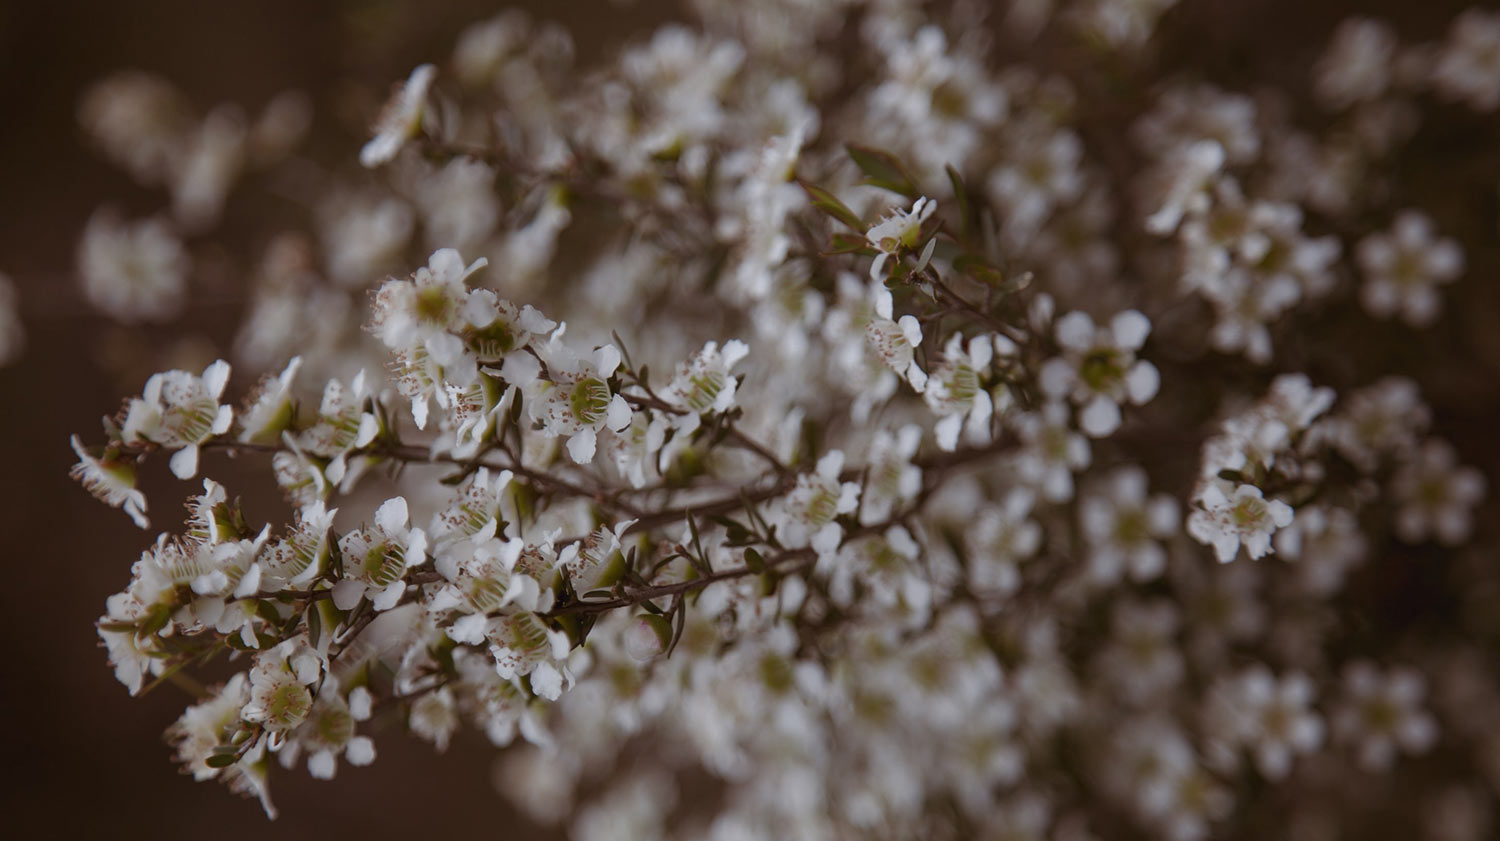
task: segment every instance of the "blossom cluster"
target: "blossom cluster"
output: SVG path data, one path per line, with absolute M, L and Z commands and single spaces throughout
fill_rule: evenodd
M 1434 404 L 1423 358 L 1393 364 L 1379 338 L 1416 346 L 1461 307 L 1471 226 L 1399 189 L 1397 160 L 1431 110 L 1500 107 L 1500 16 L 1466 11 L 1442 45 L 1402 45 L 1389 25 L 1360 17 L 1339 24 L 1302 90 L 1229 90 L 1153 63 L 1154 29 L 1173 2 L 957 4 L 696 0 L 693 25 L 671 23 L 584 65 L 566 29 L 512 11 L 464 30 L 449 61 L 421 65 L 396 87 L 364 143 L 330 165 L 334 183 L 247 256 L 246 314 L 222 361 L 153 375 L 93 439 L 74 436 L 75 475 L 90 493 L 149 527 L 140 474 L 157 455 L 192 488 L 185 524 L 150 541 L 97 625 L 117 677 L 133 695 L 170 681 L 197 695 L 167 735 L 183 771 L 261 798 L 299 766 L 318 779 L 376 760 L 375 718 L 394 719 L 439 751 L 472 730 L 502 749 L 495 784 L 527 816 L 578 838 L 1106 838 L 1218 838 L 1354 836 L 1386 813 L 1371 774 L 1465 807 L 1469 839 L 1483 838 L 1500 780 L 1475 781 L 1500 739 L 1500 693 L 1480 631 L 1463 620 L 1448 637 L 1378 619 L 1402 581 L 1495 581 L 1481 561 L 1487 481 Z M 162 81 L 122 75 L 89 94 L 84 125 L 112 159 L 173 198 L 171 213 L 134 223 L 103 209 L 88 225 L 78 256 L 85 294 L 120 322 L 173 319 L 190 302 L 201 241 L 238 184 L 277 167 L 305 123 L 286 99 L 248 128 L 227 105 L 196 122 Z M 251 522 L 215 469 L 229 457 L 263 466 L 293 512 L 288 522 Z M 1118 79 L 1056 65 L 1080 44 L 1108 53 Z M 710 806 L 685 802 L 705 774 L 721 788 Z M 1320 119 L 1296 121 L 1305 98 Z

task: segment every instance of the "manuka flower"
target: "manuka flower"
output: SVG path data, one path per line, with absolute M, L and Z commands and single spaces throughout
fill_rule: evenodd
M 700 413 L 723 413 L 733 407 L 738 382 L 729 371 L 750 352 L 748 346 L 739 340 L 730 340 L 720 349 L 717 343 L 710 341 L 687 361 L 679 364 L 674 378 L 664 393 L 665 400 L 688 411 L 694 428 Z
M 567 450 L 574 463 L 587 464 L 594 459 L 598 431 L 606 427 L 612 431 L 622 430 L 630 424 L 633 412 L 624 398 L 611 390 L 608 380 L 618 368 L 621 360 L 619 351 L 612 345 L 601 346 L 588 358 L 577 357 L 555 342 L 548 354 L 548 371 L 552 379 L 536 379 L 526 388 L 527 406 L 532 420 L 539 422 L 548 437 L 568 437 Z
M 199 445 L 213 437 L 228 432 L 233 421 L 233 408 L 218 403 L 227 382 L 230 370 L 228 363 L 220 360 L 207 367 L 200 377 L 178 369 L 153 375 L 147 382 L 142 398 L 131 399 L 121 425 L 121 439 L 126 445 L 149 444 L 178 449 L 170 460 L 171 471 L 181 479 L 192 478 L 197 472 Z
M 1270 551 L 1272 534 L 1293 522 L 1293 509 L 1281 500 L 1263 498 L 1261 488 L 1242 483 L 1227 493 L 1231 485 L 1216 478 L 1201 485 L 1194 498 L 1198 506 L 1189 516 L 1186 530 L 1195 539 L 1214 548 L 1218 561 L 1226 563 L 1233 560 L 1242 543 L 1251 559 L 1259 559 Z
M 1374 233 L 1361 240 L 1357 247 L 1356 258 L 1365 276 L 1360 292 L 1361 301 L 1368 312 L 1379 318 L 1388 318 L 1398 313 L 1413 327 L 1427 326 L 1436 320 L 1442 306 L 1436 286 L 1455 280 L 1464 270 L 1464 252 L 1454 240 L 1437 237 L 1431 219 L 1419 211 L 1407 210 L 1396 218 L 1389 233 Z
M 362 165 L 372 168 L 391 161 L 410 138 L 421 130 L 427 96 L 436 74 L 436 68 L 430 64 L 423 64 L 414 69 L 407 81 L 398 88 L 384 107 L 375 124 L 375 136 L 362 147 L 359 157 Z
M 1064 355 L 1044 362 L 1040 376 L 1042 389 L 1053 399 L 1068 398 L 1081 408 L 1080 422 L 1082 429 L 1092 437 L 1099 438 L 1112 434 L 1121 423 L 1120 404 L 1126 401 L 1137 405 L 1145 403 L 1155 395 L 1161 378 L 1154 365 L 1135 356 L 1151 331 L 1150 320 L 1133 309 L 1115 315 L 1108 327 L 1096 327 L 1087 313 L 1072 311 L 1056 322 L 1056 337 Z
M 140 528 L 145 529 L 150 525 L 145 515 L 147 504 L 144 494 L 135 487 L 135 460 L 123 457 L 116 448 L 107 448 L 102 456 L 94 456 L 82 444 L 75 434 L 70 440 L 73 449 L 80 461 L 71 468 L 70 475 L 99 500 L 112 507 L 122 508 Z
M 333 586 L 333 601 L 340 610 L 351 610 L 366 596 L 370 599 L 375 610 L 381 611 L 393 608 L 405 591 L 406 583 L 403 577 L 408 568 L 425 563 L 427 542 L 425 534 L 420 528 L 408 528 L 408 509 L 404 498 L 396 497 L 385 501 L 375 513 L 375 525 L 346 533 L 339 542 L 346 577 Z
M 844 460 L 843 452 L 834 450 L 819 459 L 815 473 L 798 475 L 795 488 L 783 498 L 775 514 L 781 526 L 780 536 L 790 546 L 811 546 L 821 557 L 835 552 L 843 538 L 843 528 L 835 519 L 840 515 L 850 513 L 857 507 L 860 491 L 858 483 L 838 481 Z
M 921 237 L 923 223 L 935 212 L 936 203 L 925 197 L 917 199 L 910 212 L 896 209 L 866 232 L 866 240 L 880 252 L 871 265 L 870 276 L 877 284 L 883 281 L 882 270 L 888 259 L 903 252 L 909 252 L 916 247 Z M 928 264 L 936 244 L 936 238 L 928 240 L 913 271 L 918 274 Z

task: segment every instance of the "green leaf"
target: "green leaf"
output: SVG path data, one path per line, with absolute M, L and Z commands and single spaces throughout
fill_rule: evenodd
M 224 768 L 236 764 L 239 759 L 239 749 L 232 745 L 220 745 L 215 747 L 205 761 L 206 766 L 213 768 Z
M 1004 286 L 1005 281 L 1005 275 L 1000 269 L 992 265 L 982 256 L 970 253 L 964 253 L 954 258 L 952 264 L 955 270 L 973 279 L 994 287 Z
M 814 207 L 834 218 L 862 235 L 867 228 L 857 215 L 832 193 L 825 189 L 803 181 L 797 181 L 808 195 Z
M 162 630 L 170 620 L 173 609 L 172 605 L 158 603 L 152 606 L 141 620 L 136 630 L 137 639 L 144 639 Z
M 973 218 L 973 207 L 967 187 L 960 173 L 951 165 L 947 165 L 945 169 L 953 189 L 956 202 L 959 210 L 962 236 L 965 241 L 969 240 L 974 229 Z
M 744 555 L 746 565 L 749 569 L 758 574 L 764 572 L 767 566 L 764 558 L 759 551 L 753 548 L 746 548 Z
M 865 175 L 867 184 L 889 190 L 913 199 L 917 198 L 920 194 L 915 180 L 896 156 L 885 151 L 856 144 L 850 144 L 845 147 L 850 156 Z
M 867 256 L 873 256 L 879 253 L 864 236 L 858 236 L 840 232 L 836 232 L 832 235 L 829 249 L 821 253 L 825 256 L 830 256 L 840 254 L 855 253 Z
M 672 622 L 670 641 L 664 655 L 669 658 L 675 649 L 682 636 L 685 627 L 686 603 L 679 594 L 673 605 L 674 611 Z
M 322 621 L 321 614 L 315 604 L 311 609 L 307 611 L 306 617 L 309 641 L 311 646 L 315 649 L 319 647 L 322 631 Z

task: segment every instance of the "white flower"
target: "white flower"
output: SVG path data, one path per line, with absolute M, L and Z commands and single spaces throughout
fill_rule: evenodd
M 1407 453 L 1415 448 L 1418 435 L 1426 429 L 1430 420 L 1430 412 L 1423 402 L 1416 383 L 1403 377 L 1392 376 L 1349 394 L 1342 402 L 1341 410 L 1332 421 L 1332 439 L 1339 452 L 1365 472 L 1374 472 L 1382 455 Z
M 338 759 L 341 755 L 354 766 L 369 765 L 375 758 L 374 744 L 370 737 L 356 734 L 356 723 L 370 717 L 369 692 L 362 686 L 351 691 L 347 700 L 340 690 L 338 680 L 330 676 L 324 680 L 310 711 L 294 735 L 298 746 L 308 751 L 307 767 L 310 775 L 317 779 L 332 779 L 335 775 Z M 292 753 L 283 748 L 284 764 Z
M 327 509 L 320 499 L 299 510 L 296 525 L 288 536 L 268 546 L 257 561 L 262 569 L 261 586 L 264 591 L 274 592 L 287 587 L 299 587 L 306 584 L 325 569 L 331 553 L 330 529 L 338 509 Z
M 581 592 L 609 585 L 619 576 L 621 569 L 620 554 L 625 548 L 623 542 L 626 531 L 637 522 L 633 519 L 617 522 L 611 529 L 601 524 L 583 540 L 564 547 L 557 557 L 557 565 L 574 583 L 575 590 Z
M 1360 292 L 1361 301 L 1368 312 L 1379 318 L 1388 318 L 1399 312 L 1405 321 L 1416 328 L 1430 324 L 1439 316 L 1441 301 L 1435 286 L 1453 281 L 1464 271 L 1464 256 L 1462 250 L 1454 240 L 1436 237 L 1430 218 L 1419 211 L 1407 210 L 1396 218 L 1389 233 L 1373 233 L 1361 240 L 1356 249 L 1356 258 L 1366 278 Z
M 729 371 L 749 353 L 748 345 L 738 340 L 731 340 L 720 350 L 716 342 L 710 341 L 687 361 L 679 364 L 674 378 L 665 391 L 664 397 L 673 404 L 688 410 L 695 422 L 698 415 L 705 412 L 722 413 L 733 407 L 737 382 Z
M 1136 358 L 1135 353 L 1144 343 L 1151 329 L 1150 321 L 1138 311 L 1128 310 L 1115 315 L 1109 326 L 1096 328 L 1091 318 L 1084 312 L 1070 312 L 1056 322 L 1056 336 L 1064 356 L 1050 359 L 1041 367 L 1040 380 L 1043 391 L 1053 399 L 1069 398 L 1081 408 L 1080 422 L 1084 431 L 1095 438 L 1111 435 L 1121 424 L 1120 404 L 1127 401 L 1139 406 L 1154 397 L 1159 387 L 1161 377 L 1153 364 Z
M 459 252 L 449 247 L 433 252 L 426 266 L 418 269 L 409 280 L 389 279 L 379 288 L 373 309 L 371 328 L 386 346 L 394 351 L 407 349 L 417 344 L 433 342 L 464 325 L 469 292 L 465 282 L 470 275 L 487 265 L 487 260 L 481 257 L 466 266 Z
M 871 266 L 870 276 L 877 283 L 883 282 L 882 270 L 886 261 L 892 256 L 915 248 L 921 236 L 922 225 L 935 211 L 937 203 L 925 197 L 917 199 L 910 212 L 896 209 L 866 232 L 866 238 L 879 252 Z M 936 243 L 935 238 L 929 240 L 913 270 L 914 275 L 925 268 L 930 259 Z
M 962 334 L 954 333 L 945 346 L 942 360 L 927 379 L 923 395 L 927 404 L 940 418 L 934 429 L 937 444 L 943 451 L 953 451 L 957 447 L 961 431 L 969 442 L 977 444 L 988 443 L 990 422 L 994 409 L 994 398 L 983 386 L 982 379 L 988 375 L 995 348 L 994 338 L 982 335 L 973 337 L 965 348 Z
M 595 457 L 598 430 L 605 428 L 618 432 L 630 424 L 633 412 L 622 396 L 613 392 L 607 381 L 620 366 L 620 352 L 612 345 L 600 346 L 588 359 L 578 358 L 554 341 L 548 353 L 548 368 L 553 380 L 537 379 L 526 386 L 527 408 L 532 420 L 542 423 L 542 432 L 549 438 L 568 436 L 567 451 L 575 463 L 588 465 Z
M 249 700 L 249 685 L 247 673 L 241 672 L 236 674 L 223 686 L 202 702 L 187 707 L 179 718 L 166 731 L 167 740 L 174 746 L 175 759 L 183 766 L 182 770 L 200 781 L 212 778 L 224 773 L 223 769 L 211 767 L 206 763 L 216 746 L 227 744 L 239 727 L 241 709 Z
M 145 529 L 150 525 L 145 515 L 147 502 L 143 493 L 135 488 L 135 462 L 119 458 L 117 453 L 113 455 L 107 450 L 101 458 L 91 455 L 84 447 L 76 434 L 69 440 L 80 461 L 70 469 L 70 476 L 81 483 L 92 495 L 111 507 L 122 508 L 140 528 Z
M 1126 465 L 1113 471 L 1094 492 L 1081 498 L 1079 506 L 1080 523 L 1089 540 L 1089 568 L 1091 577 L 1101 583 L 1115 583 L 1127 570 L 1134 581 L 1147 581 L 1159 576 L 1165 569 L 1167 556 L 1161 542 L 1177 533 L 1179 517 L 1176 499 L 1165 493 L 1148 498 L 1147 475 L 1138 465 Z
M 1245 483 L 1233 488 L 1231 495 L 1224 492 L 1231 486 L 1226 482 L 1214 479 L 1202 483 L 1195 495 L 1196 508 L 1188 517 L 1187 531 L 1195 539 L 1214 548 L 1218 560 L 1225 563 L 1232 561 L 1243 543 L 1247 554 L 1254 560 L 1270 552 L 1271 538 L 1276 529 L 1291 525 L 1294 511 L 1287 504 L 1275 499 L 1265 499 L 1260 488 Z
M 828 556 L 836 551 L 843 538 L 843 528 L 834 518 L 854 511 L 858 504 L 860 490 L 858 483 L 838 481 L 845 457 L 841 451 L 832 450 L 819 459 L 815 473 L 798 475 L 795 487 L 781 500 L 774 515 L 781 526 L 778 536 L 790 547 L 812 546 L 819 556 Z
M 922 332 L 917 317 L 907 314 L 894 321 L 892 293 L 882 284 L 875 284 L 873 288 L 875 315 L 866 323 L 865 334 L 866 342 L 876 353 L 883 363 L 907 380 L 919 394 L 926 388 L 927 376 L 914 361 L 914 349 L 922 343 Z
M 1364 560 L 1367 550 L 1367 544 L 1356 515 L 1347 508 L 1314 505 L 1298 510 L 1292 525 L 1275 533 L 1275 548 L 1279 557 L 1296 562 L 1296 573 L 1302 588 L 1311 595 L 1330 596 L 1340 588 L 1348 569 Z
M 1488 112 L 1500 105 L 1500 14 L 1471 7 L 1454 19 L 1431 79 L 1434 86 L 1450 99 L 1461 100 L 1476 110 Z
M 292 357 L 282 374 L 275 378 L 267 377 L 263 379 L 253 394 L 246 400 L 246 407 L 240 413 L 240 442 L 267 444 L 276 442 L 292 420 L 293 406 L 291 391 L 292 382 L 302 362 L 301 357 Z
M 863 491 L 860 512 L 861 523 L 869 525 L 884 521 L 901 505 L 915 499 L 922 487 L 922 469 L 911 462 L 920 446 L 922 431 L 917 425 L 906 425 L 893 434 L 887 429 L 878 429 L 869 446 L 867 460 L 869 467 L 868 478 Z
M 1458 466 L 1453 448 L 1444 441 L 1432 438 L 1399 467 L 1391 482 L 1392 493 L 1399 506 L 1395 521 L 1397 536 L 1409 543 L 1422 542 L 1430 533 L 1445 545 L 1457 545 L 1469 536 L 1471 529 L 1471 512 L 1484 496 L 1486 483 L 1483 474 L 1473 467 Z
M 301 724 L 312 710 L 314 698 L 310 689 L 327 669 L 324 654 L 309 647 L 304 637 L 283 642 L 275 647 L 256 654 L 249 676 L 250 684 L 249 699 L 241 711 L 241 717 L 247 721 L 260 724 L 274 734 L 284 734 Z
M 1177 609 L 1163 598 L 1149 601 L 1124 600 L 1117 603 L 1111 618 L 1110 644 L 1100 655 L 1100 669 L 1131 701 L 1142 702 L 1174 686 L 1182 679 L 1185 669 L 1180 648 L 1174 641 L 1179 625 Z
M 1005 595 L 1015 592 L 1021 584 L 1019 563 L 1035 555 L 1041 544 L 1043 533 L 1040 525 L 1029 517 L 1036 497 L 1029 489 L 1017 488 L 1009 492 L 998 505 L 986 506 L 965 532 L 965 544 L 969 553 L 966 570 L 970 588 L 981 597 Z
M 219 359 L 207 367 L 200 377 L 178 370 L 155 374 L 147 381 L 142 398 L 132 399 L 127 408 L 121 431 L 121 438 L 125 444 L 149 443 L 177 449 L 170 462 L 173 473 L 181 479 L 193 478 L 197 471 L 199 445 L 214 436 L 228 432 L 233 420 L 233 408 L 217 403 L 228 381 L 229 364 Z
M 1154 234 L 1165 236 L 1176 230 L 1186 214 L 1190 212 L 1200 212 L 1208 207 L 1210 201 L 1208 191 L 1219 176 L 1225 162 L 1224 148 L 1213 140 L 1201 140 L 1179 151 L 1162 164 L 1164 172 L 1163 180 L 1168 184 L 1161 206 L 1145 221 L 1146 230 Z
M 1321 747 L 1324 735 L 1323 720 L 1312 707 L 1315 687 L 1307 675 L 1295 671 L 1278 679 L 1263 665 L 1257 664 L 1237 675 L 1213 693 L 1218 709 L 1214 710 L 1214 738 L 1230 745 L 1243 744 L 1252 750 L 1257 769 L 1267 778 L 1277 780 L 1287 777 L 1296 754 L 1309 754 Z
M 372 397 L 365 381 L 365 375 L 362 369 L 353 379 L 347 391 L 339 380 L 330 380 L 325 386 L 316 423 L 296 437 L 294 444 L 318 456 L 330 459 L 324 471 L 309 463 L 307 467 L 316 473 L 313 478 L 322 494 L 325 474 L 327 481 L 337 484 L 353 478 L 354 471 L 349 470 L 348 457 L 351 452 L 372 443 L 380 430 L 379 420 L 374 412 L 366 408 Z M 278 480 L 289 465 L 278 466 Z M 296 461 L 307 462 L 298 451 Z
M 388 100 L 375 124 L 375 136 L 361 148 L 360 161 L 363 166 L 373 168 L 392 160 L 408 140 L 421 130 L 428 91 L 436 75 L 436 68 L 430 64 L 423 64 L 414 69 L 408 79 Z
M 1337 110 L 1380 97 L 1389 85 L 1396 58 L 1397 39 L 1389 24 L 1366 17 L 1349 17 L 1339 24 L 1323 56 L 1314 69 L 1314 92 L 1320 102 L 1331 109 Z
M 446 686 L 424 694 L 411 703 L 407 724 L 412 732 L 431 743 L 440 752 L 444 752 L 460 722 L 458 711 L 452 691 Z
M 406 584 L 404 576 L 408 569 L 426 562 L 426 535 L 421 528 L 408 528 L 408 510 L 406 500 L 399 496 L 385 501 L 376 511 L 374 528 L 367 527 L 348 532 L 340 539 L 339 546 L 343 558 L 345 578 L 333 586 L 333 602 L 341 610 L 351 610 L 365 597 L 369 597 L 375 610 L 384 611 L 394 607 L 405 592 Z
M 491 619 L 486 632 L 496 673 L 504 680 L 512 680 L 529 675 L 532 689 L 537 696 L 555 701 L 566 686 L 572 683 L 572 674 L 563 663 L 571 647 L 567 633 L 549 628 L 535 613 L 524 612 Z
M 1024 481 L 1040 490 L 1043 498 L 1050 502 L 1065 502 L 1074 495 L 1073 473 L 1081 471 L 1090 464 L 1091 453 L 1087 438 L 1071 429 L 1067 407 L 1063 403 L 1047 403 L 1040 411 L 1021 415 L 1014 422 L 1018 436 L 1026 447 L 1016 456 L 1016 469 Z
M 190 261 L 181 243 L 163 220 L 152 219 L 134 223 L 122 222 L 110 211 L 99 211 L 91 218 L 79 248 L 78 262 L 85 295 L 93 305 L 107 316 L 127 324 L 145 321 L 159 322 L 174 319 L 185 304 Z
M 1204 290 L 1204 294 L 1214 305 L 1218 319 L 1209 335 L 1214 349 L 1227 353 L 1242 351 L 1248 360 L 1263 365 L 1269 363 L 1273 353 L 1268 325 L 1297 303 L 1301 296 L 1301 289 L 1295 278 L 1285 272 L 1266 277 L 1258 277 L 1237 267 L 1225 273 Z
M 1361 660 L 1348 665 L 1344 672 L 1344 700 L 1332 717 L 1333 729 L 1340 740 L 1356 747 L 1359 762 L 1366 770 L 1377 771 L 1388 769 L 1395 758 L 1398 748 L 1411 755 L 1425 753 L 1438 737 L 1437 722 L 1421 707 L 1426 685 L 1421 675 L 1411 668 L 1395 667 L 1383 673 L 1370 662 Z
M 512 471 L 502 470 L 493 474 L 486 468 L 480 468 L 462 490 L 444 510 L 434 514 L 427 532 L 435 554 L 464 539 L 471 539 L 476 545 L 497 536 L 504 517 L 501 511 L 501 501 L 513 478 Z
M 520 308 L 509 301 L 499 298 L 489 289 L 472 289 L 464 303 L 463 314 L 468 326 L 466 332 L 470 349 L 480 363 L 503 363 L 509 356 L 530 346 L 536 339 L 553 331 L 558 325 L 529 304 Z

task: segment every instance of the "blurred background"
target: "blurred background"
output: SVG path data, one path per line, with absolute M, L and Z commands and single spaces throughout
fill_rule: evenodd
M 0 268 L 17 282 L 27 336 L 25 355 L 0 373 L 0 435 L 6 454 L 1 516 L 8 545 L 0 608 L 6 651 L 0 753 L 7 779 L 1 798 L 7 838 L 135 837 L 300 838 L 496 830 L 520 821 L 491 790 L 492 749 L 480 736 L 467 732 L 441 757 L 411 738 L 377 739 L 380 757 L 371 768 L 342 767 L 335 782 L 276 786 L 280 821 L 268 826 L 258 804 L 178 774 L 160 732 L 180 713 L 186 698 L 170 684 L 137 701 L 112 677 L 93 627 L 107 595 L 119 589 L 147 538 L 124 517 L 107 511 L 69 480 L 69 433 L 97 436 L 99 418 L 177 354 L 213 353 L 210 338 L 230 335 L 241 305 L 232 276 L 216 277 L 210 260 L 185 318 L 167 327 L 125 331 L 95 316 L 84 301 L 72 272 L 78 237 L 95 207 L 112 200 L 133 216 L 156 211 L 163 200 L 90 151 L 77 124 L 78 99 L 89 84 L 118 69 L 136 68 L 163 75 L 203 109 L 228 100 L 256 113 L 276 93 L 293 88 L 312 96 L 315 114 L 308 151 L 323 160 L 354 159 L 379 97 L 421 61 L 445 61 L 461 28 L 506 8 L 495 2 L 392 0 L 138 0 L 134 2 L 0 1 Z M 1440 37 L 1459 4 L 1186 0 L 1164 20 L 1161 61 L 1195 68 L 1229 88 L 1248 77 L 1288 83 L 1302 77 L 1338 19 L 1353 11 L 1382 15 L 1411 39 Z M 1500 475 L 1492 424 L 1500 415 L 1500 329 L 1494 248 L 1470 255 L 1468 298 L 1453 341 L 1473 347 L 1474 366 L 1430 387 L 1438 423 L 1470 463 Z M 572 30 L 580 63 L 681 13 L 672 3 L 611 4 L 592 0 L 523 3 L 537 18 L 557 20 Z M 1494 128 L 1457 119 L 1451 131 L 1428 138 L 1433 193 L 1458 189 L 1459 208 L 1443 211 L 1443 220 L 1495 219 L 1495 178 L 1473 190 L 1472 174 L 1444 170 L 1446 151 L 1494 139 Z M 143 474 L 143 488 L 167 517 L 181 488 L 161 492 L 164 465 Z M 240 218 L 223 221 L 215 237 L 232 243 Z M 1476 231 L 1453 227 L 1450 232 L 1473 243 Z

